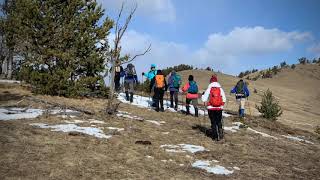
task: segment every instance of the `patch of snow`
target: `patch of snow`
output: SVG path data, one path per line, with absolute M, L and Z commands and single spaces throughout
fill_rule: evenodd
M 294 141 L 304 142 L 310 144 L 315 144 L 313 142 L 306 140 L 301 137 L 297 137 L 289 135 L 282 135 L 282 136 Z
M 89 119 L 91 125 L 92 124 L 105 124 L 105 122 L 103 121 L 93 119 Z
M 26 119 L 30 119 L 35 118 L 42 115 L 43 114 L 43 110 L 39 109 L 33 109 L 15 108 L 10 108 L 4 109 L 6 108 L 0 108 L 0 120 L 9 120 Z
M 165 123 L 165 121 L 160 121 L 150 120 L 146 120 L 146 121 L 157 125 L 160 126 L 160 125 Z
M 124 131 L 124 128 L 110 127 L 106 127 L 107 129 L 120 131 Z
M 183 164 L 179 164 L 180 167 L 183 167 L 185 165 Z
M 240 128 L 240 124 L 241 125 L 243 124 L 240 122 L 233 122 L 235 123 L 231 123 L 235 126 L 227 127 L 225 125 L 224 130 L 233 132 L 237 132 Z
M 86 122 L 81 120 L 77 120 L 71 121 L 65 120 L 64 122 L 65 122 L 69 124 L 78 124 Z
M 127 118 L 130 119 L 137 120 L 141 121 L 145 119 L 142 118 L 137 116 L 128 115 L 128 114 L 117 113 L 116 115 L 119 117 Z
M 122 114 L 126 114 L 130 115 L 131 113 L 124 111 L 119 111 L 118 109 L 118 113 Z
M 150 159 L 154 159 L 154 157 L 147 155 L 146 158 Z
M 133 102 L 131 103 L 128 101 L 126 101 L 125 94 L 126 93 L 119 93 L 117 99 L 123 103 L 125 103 L 137 106 L 143 108 L 151 108 L 152 102 L 152 98 L 136 95 L 133 96 Z M 165 100 L 164 101 L 164 109 L 173 112 L 177 112 L 172 108 L 171 108 L 167 106 L 171 103 L 169 101 Z M 199 109 L 198 111 L 199 115 L 207 115 L 207 109 L 206 111 Z M 181 105 L 178 105 L 178 111 L 182 111 L 180 110 L 186 111 L 186 107 Z M 190 105 L 190 112 L 191 114 L 195 114 L 193 105 Z M 231 116 L 230 114 L 226 114 L 224 111 L 222 116 L 227 117 Z
M 204 151 L 209 151 L 207 150 L 202 146 L 193 145 L 189 144 L 184 144 L 172 145 L 164 144 L 166 145 L 161 145 L 160 147 L 165 149 L 166 152 L 182 153 L 187 152 L 194 153 Z
M 80 114 L 80 112 L 68 109 L 51 109 L 53 110 L 49 110 L 49 114 L 53 115 L 60 114 L 65 114 L 63 115 L 70 114 Z
M 209 173 L 211 173 L 219 175 L 229 175 L 233 173 L 234 172 L 233 170 L 229 170 L 222 166 L 218 165 L 212 164 L 213 161 L 207 161 L 209 160 L 204 161 L 202 160 L 198 160 L 192 164 L 192 167 L 201 169 L 205 170 Z
M 52 129 L 51 131 L 71 132 L 78 132 L 86 134 L 97 137 L 98 138 L 105 138 L 107 139 L 113 137 L 110 135 L 105 135 L 102 130 L 98 128 L 88 127 L 81 127 L 74 124 L 67 124 L 49 125 L 41 123 L 33 123 L 29 125 L 40 127 L 41 128 Z
M 278 138 L 265 133 L 257 131 L 249 127 L 249 128 L 246 129 L 253 132 L 254 132 L 254 133 L 262 135 L 264 137 L 272 138 L 277 140 Z
M 168 132 L 162 132 L 162 134 L 167 135 L 170 133 Z
M 166 160 L 160 160 L 165 163 L 168 161 Z
M 240 171 L 240 168 L 235 166 L 234 165 L 233 169 Z
M 20 81 L 14 80 L 0 79 L 0 83 L 4 83 L 15 84 L 19 84 L 22 82 Z

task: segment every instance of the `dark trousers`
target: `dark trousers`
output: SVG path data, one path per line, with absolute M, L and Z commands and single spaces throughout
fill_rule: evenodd
M 118 75 L 117 73 L 114 78 L 115 88 L 116 91 L 119 91 L 120 89 L 120 74 Z
M 170 91 L 170 104 L 171 102 L 170 106 L 171 108 L 175 107 L 173 108 L 178 108 L 178 91 Z
M 156 110 L 159 110 L 159 105 L 160 103 L 160 108 L 163 109 L 163 100 L 164 92 L 163 88 L 155 88 L 154 91 L 154 99 L 155 97 L 154 101 L 155 99 Z
M 222 120 L 222 110 L 208 110 L 208 114 L 211 122 L 211 126 L 213 135 L 212 138 L 215 139 L 219 140 L 223 138 Z

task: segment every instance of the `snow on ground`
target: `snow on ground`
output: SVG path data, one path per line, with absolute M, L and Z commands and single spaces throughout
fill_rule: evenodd
M 282 136 L 294 141 L 304 142 L 310 144 L 315 144 L 313 142 L 303 139 L 303 137 L 297 137 L 289 135 L 282 135 Z
M 140 117 L 132 115 L 120 113 L 115 114 L 119 117 L 127 118 L 129 119 L 138 120 L 140 121 L 145 120 L 141 117 Z
M 8 120 L 25 119 L 30 119 L 35 118 L 42 115 L 43 114 L 43 110 L 39 109 L 35 109 L 29 108 L 31 109 L 19 108 L 0 108 L 0 120 Z
M 92 124 L 105 124 L 105 122 L 103 121 L 93 119 L 89 119 L 91 125 Z
M 194 153 L 204 151 L 209 151 L 207 150 L 202 146 L 193 145 L 189 144 L 184 144 L 172 145 L 164 144 L 166 145 L 161 145 L 160 147 L 165 149 L 166 152 L 182 153 L 187 152 Z
M 21 82 L 22 81 L 10 80 L 4 79 L 0 79 L 0 83 L 4 83 L 15 84 L 20 84 Z
M 79 120 L 75 120 L 71 121 L 65 120 L 64 122 L 68 123 L 69 124 L 78 124 L 83 123 L 86 121 Z
M 214 161 L 202 160 L 198 160 L 192 164 L 192 167 L 201 169 L 205 170 L 209 173 L 211 173 L 219 175 L 229 175 L 233 173 L 234 172 L 233 170 L 229 170 L 224 167 L 220 165 L 214 164 L 218 161 L 212 160 Z
M 264 137 L 272 138 L 277 140 L 278 138 L 265 133 L 257 131 L 249 127 L 249 128 L 246 129 L 253 132 L 254 132 L 254 133 L 262 135 Z
M 118 98 L 118 100 L 124 103 L 125 103 L 137 106 L 143 108 L 151 108 L 152 100 L 151 98 L 137 95 L 134 95 L 133 100 L 133 102 L 131 103 L 125 99 L 125 93 L 119 93 Z M 164 101 L 164 109 L 172 112 L 176 112 L 174 109 L 169 107 L 170 103 L 169 101 L 165 100 Z M 199 109 L 199 115 L 208 115 L 207 111 L 206 111 Z M 178 108 L 179 111 L 186 111 L 186 107 L 181 105 L 179 105 Z M 190 113 L 193 114 L 194 114 L 194 109 L 192 105 L 190 105 Z M 224 111 L 222 116 L 227 117 L 228 117 L 232 115 L 226 114 Z M 124 113 L 119 113 L 122 114 Z
M 124 128 L 110 127 L 105 127 L 110 130 L 124 131 Z
M 167 135 L 171 132 L 162 132 L 162 134 Z
M 78 132 L 86 134 L 97 137 L 98 138 L 105 138 L 107 139 L 113 137 L 110 135 L 105 135 L 101 129 L 100 128 L 88 127 L 81 127 L 74 124 L 66 124 L 50 125 L 42 123 L 33 123 L 29 125 L 36 126 L 42 128 L 46 128 L 52 129 L 51 131 L 71 132 Z
M 226 127 L 225 125 L 224 130 L 233 132 L 237 132 L 240 128 L 240 126 L 243 124 L 240 122 L 233 122 L 235 123 L 231 123 L 235 126 Z
M 64 119 L 71 118 L 76 118 L 78 116 L 70 115 L 59 115 L 56 117 L 60 117 Z
M 167 123 L 165 121 L 161 121 L 149 120 L 145 120 L 148 122 L 155 124 L 159 126 L 162 124 Z

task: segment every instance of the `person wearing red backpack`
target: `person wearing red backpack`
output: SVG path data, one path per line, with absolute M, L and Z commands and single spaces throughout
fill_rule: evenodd
M 201 97 L 202 101 L 207 103 L 208 114 L 211 122 L 212 133 L 213 131 L 212 139 L 215 140 L 219 141 L 219 140 L 223 139 L 224 133 L 223 135 L 222 120 L 222 115 L 223 107 L 226 101 L 226 98 L 225 93 L 221 86 L 217 81 L 217 76 L 213 75 L 210 80 L 210 83 L 207 89 Z
M 154 91 L 154 98 L 156 111 L 159 112 L 159 111 L 164 112 L 163 100 L 164 92 L 167 91 L 167 85 L 165 77 L 162 71 L 161 70 L 157 70 L 157 74 L 153 78 L 151 81 L 151 86 L 153 87 Z M 159 106 L 160 103 L 160 108 Z

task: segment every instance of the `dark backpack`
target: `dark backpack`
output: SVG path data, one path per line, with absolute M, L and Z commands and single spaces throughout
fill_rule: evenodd
M 244 91 L 245 83 L 244 81 L 239 81 L 236 86 L 236 94 L 243 95 L 245 95 L 245 89 Z
M 177 74 L 175 74 L 172 79 L 173 81 L 173 87 L 175 88 L 179 88 L 181 84 L 181 76 Z
M 188 90 L 188 93 L 194 94 L 198 93 L 198 87 L 196 83 L 197 82 L 191 81 L 189 83 L 190 86 Z
M 136 74 L 136 72 L 134 66 L 131 66 L 127 68 L 126 72 L 126 76 L 132 78 L 130 77 L 134 77 Z

